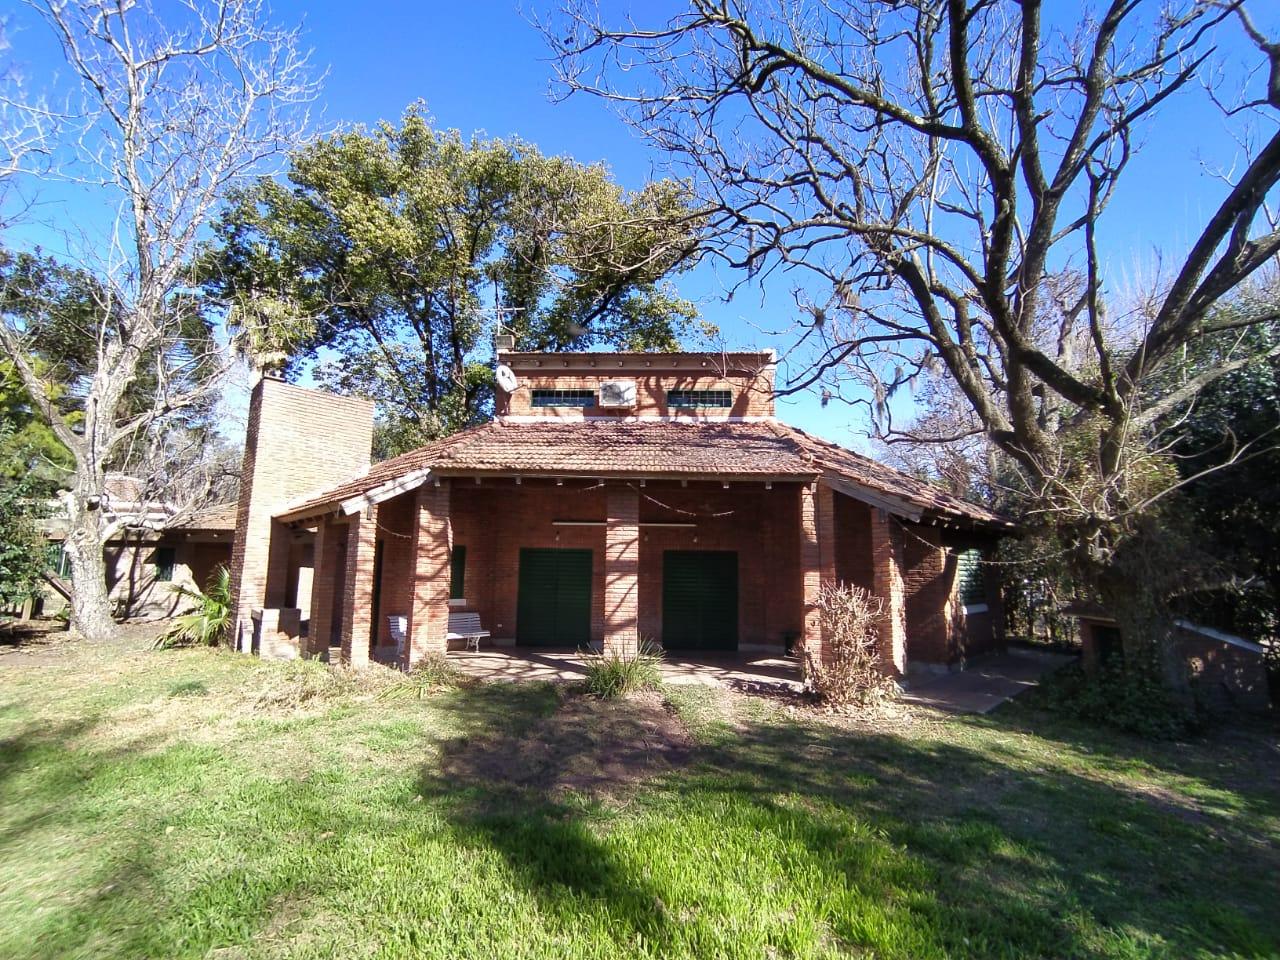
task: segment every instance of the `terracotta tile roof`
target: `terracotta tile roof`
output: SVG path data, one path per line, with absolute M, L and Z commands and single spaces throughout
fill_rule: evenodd
M 959 517 L 980 522 L 1009 526 L 1010 521 L 998 513 L 955 496 L 937 486 L 910 476 L 867 457 L 830 442 L 814 437 L 795 427 L 780 425 L 781 429 L 792 435 L 796 441 L 823 469 L 855 484 L 905 500 L 927 513 Z
M 233 531 L 236 526 L 238 504 L 234 501 L 202 508 L 165 526 L 167 529 Z
M 561 421 L 548 418 L 545 422 L 493 422 L 472 428 L 371 467 L 367 474 L 310 497 L 278 514 L 296 518 L 324 512 L 333 506 L 419 471 L 429 470 L 444 474 L 515 474 L 621 476 L 631 475 L 683 477 L 813 479 L 826 473 L 916 504 L 921 510 L 983 522 L 1004 522 L 995 514 L 860 455 L 777 422 L 710 421 L 598 420 Z

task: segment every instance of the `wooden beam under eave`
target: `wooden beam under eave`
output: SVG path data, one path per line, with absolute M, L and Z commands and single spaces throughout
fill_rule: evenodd
M 820 481 L 832 489 L 850 498 L 917 523 L 923 515 L 923 508 L 917 506 L 904 499 L 869 489 L 846 479 L 828 474 L 822 477 Z

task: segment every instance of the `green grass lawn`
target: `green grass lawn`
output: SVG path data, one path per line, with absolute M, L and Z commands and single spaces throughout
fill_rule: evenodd
M 1280 762 L 1274 732 L 1220 732 L 1190 744 L 1150 745 L 1055 720 L 1017 703 L 980 720 L 916 712 L 871 724 L 792 715 L 777 704 L 705 689 L 668 689 L 668 704 L 602 704 L 564 696 L 548 686 L 479 686 L 402 699 L 379 698 L 368 685 L 330 684 L 317 673 L 208 651 L 153 653 L 125 645 L 0 656 L 0 957 L 903 957 L 1272 957 L 1280 951 Z

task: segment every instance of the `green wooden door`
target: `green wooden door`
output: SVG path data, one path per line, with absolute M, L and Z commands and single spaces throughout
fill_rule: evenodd
M 730 551 L 665 551 L 663 558 L 663 646 L 668 649 L 735 650 L 738 644 L 738 554 Z
M 517 623 L 517 640 L 520 644 L 546 646 L 584 646 L 590 642 L 592 568 L 592 551 L 579 549 L 542 549 L 526 548 L 520 550 Z

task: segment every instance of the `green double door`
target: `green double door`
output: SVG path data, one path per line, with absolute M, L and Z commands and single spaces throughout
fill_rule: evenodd
M 592 551 L 588 549 L 545 549 L 525 548 L 520 550 L 516 641 L 522 645 L 545 646 L 584 646 L 590 642 L 592 567 Z
M 738 647 L 738 553 L 730 551 L 683 551 L 668 550 L 663 553 L 663 645 L 666 649 L 734 650 Z

